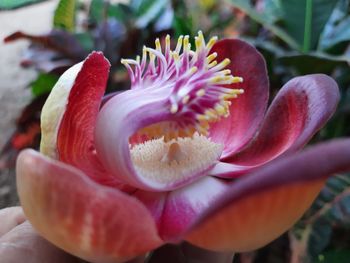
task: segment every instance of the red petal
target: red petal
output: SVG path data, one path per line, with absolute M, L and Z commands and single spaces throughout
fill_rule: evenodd
M 286 84 L 277 95 L 267 113 L 260 131 L 253 141 L 248 147 L 238 154 L 225 161 L 241 165 L 260 165 L 271 160 L 285 152 L 292 152 L 299 149 L 305 145 L 311 138 L 330 118 L 334 112 L 339 99 L 339 91 L 336 82 L 331 78 L 325 75 L 317 74 L 294 78 Z
M 226 157 L 239 150 L 245 146 L 253 137 L 261 123 L 267 106 L 269 88 L 266 65 L 263 57 L 254 47 L 240 40 L 234 39 L 228 39 L 217 42 L 213 47 L 212 52 L 217 52 L 218 56 L 216 60 L 220 61 L 228 57 L 232 61 L 227 68 L 231 70 L 232 75 L 243 77 L 243 83 L 229 85 L 233 88 L 243 88 L 245 93 L 233 100 L 229 116 L 212 125 L 210 131 L 210 135 L 213 140 L 224 144 L 225 146 L 222 158 Z
M 92 181 L 80 171 L 72 167 L 45 157 L 31 150 L 26 150 L 19 155 L 17 163 L 17 178 L 19 195 L 23 208 L 28 219 L 41 235 L 57 246 L 72 254 L 93 262 L 118 262 L 144 253 L 161 245 L 163 241 L 159 239 L 154 221 L 148 211 L 138 200 L 123 193 L 118 190 L 100 185 Z
M 115 178 L 107 173 L 97 157 L 95 150 L 94 134 L 96 119 L 105 90 L 108 78 L 110 65 L 101 52 L 92 52 L 84 62 L 82 67 L 76 78 L 75 82 L 70 92 L 66 109 L 60 125 L 57 137 L 57 147 L 59 155 L 59 159 L 64 162 L 76 167 L 83 171 L 94 180 L 102 184 L 113 186 L 122 187 L 122 184 L 118 182 Z
M 202 214 L 198 220 L 197 227 L 188 235 L 187 239 L 194 244 L 207 249 L 222 251 L 232 251 L 236 252 L 254 250 L 266 244 L 276 238 L 293 225 L 310 205 L 322 187 L 326 177 L 334 173 L 350 171 L 350 139 L 335 141 L 313 147 L 301 153 L 280 159 L 252 174 L 241 178 L 233 183 L 228 194 L 218 201 L 216 207 L 212 207 Z

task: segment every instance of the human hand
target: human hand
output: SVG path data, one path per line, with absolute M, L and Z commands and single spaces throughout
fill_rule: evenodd
M 23 262 L 30 263 L 80 263 L 84 261 L 70 255 L 56 247 L 41 237 L 33 228 L 28 221 L 26 221 L 25 216 L 21 207 L 13 207 L 0 210 L 0 253 L 1 263 L 19 263 Z

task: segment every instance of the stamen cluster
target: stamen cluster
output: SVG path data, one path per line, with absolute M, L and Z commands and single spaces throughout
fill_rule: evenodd
M 230 100 L 243 93 L 243 89 L 233 89 L 226 85 L 244 81 L 241 77 L 232 76 L 230 70 L 226 68 L 231 61 L 227 58 L 218 63 L 216 51 L 211 53 L 211 50 L 217 40 L 217 37 L 212 37 L 207 44 L 200 30 L 195 40 L 195 50 L 191 50 L 191 45 L 189 42 L 189 36 L 179 36 L 175 49 L 171 50 L 170 36 L 166 35 L 164 51 L 162 51 L 162 47 L 159 39 L 155 40 L 155 49 L 144 47 L 142 58 L 138 57 L 134 60 L 130 59 L 122 59 L 122 62 L 126 67 L 130 76 L 132 89 L 150 89 L 150 92 L 161 90 L 169 93 L 169 110 L 173 116 L 172 120 L 156 124 L 145 128 L 139 131 L 140 135 L 145 134 L 154 138 L 164 137 L 166 141 L 179 137 L 192 136 L 196 131 L 203 135 L 207 135 L 209 127 L 209 122 L 217 121 L 222 117 L 227 117 L 229 113 Z

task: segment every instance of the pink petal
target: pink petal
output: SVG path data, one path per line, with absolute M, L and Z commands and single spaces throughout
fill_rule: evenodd
M 217 52 L 218 56 L 218 61 L 228 58 L 232 61 L 227 68 L 231 70 L 232 75 L 243 77 L 243 83 L 233 84 L 229 87 L 236 88 L 243 88 L 245 93 L 233 100 L 230 109 L 230 116 L 219 121 L 211 126 L 210 135 L 213 141 L 223 143 L 225 147 L 221 158 L 228 157 L 233 153 L 243 148 L 252 138 L 261 124 L 267 106 L 269 86 L 265 61 L 261 54 L 252 46 L 238 39 L 227 39 L 217 42 L 213 47 L 212 52 Z
M 303 147 L 311 138 L 330 118 L 334 112 L 339 99 L 339 91 L 336 82 L 328 76 L 319 74 L 294 78 L 284 85 L 272 103 L 267 113 L 262 126 L 258 134 L 249 146 L 239 153 L 230 157 L 226 161 L 235 165 L 246 166 L 247 170 L 263 164 L 273 159 L 282 154 L 293 152 Z M 236 176 L 234 171 L 232 174 L 228 173 L 221 175 L 224 177 Z
M 201 212 L 207 209 L 211 206 L 215 205 L 216 200 L 229 188 L 228 184 L 223 180 L 207 176 L 187 186 L 171 192 L 154 192 L 138 191 L 133 194 L 136 197 L 147 207 L 156 222 L 159 233 L 162 239 L 168 242 L 178 242 L 187 231 L 190 226 L 194 223 Z
M 253 173 L 233 182 L 229 189 L 216 204 L 200 214 L 197 218 L 196 226 L 193 231 L 189 233 L 187 240 L 201 247 L 217 251 L 232 251 L 236 252 L 254 250 L 266 244 L 276 238 L 293 225 L 310 205 L 322 187 L 326 177 L 336 173 L 350 171 L 350 138 L 317 145 L 300 153 L 279 159 Z
M 123 193 L 118 190 L 100 185 L 89 179 L 85 174 L 71 166 L 49 159 L 32 150 L 26 150 L 20 154 L 17 163 L 17 177 L 19 196 L 26 216 L 38 232 L 51 242 L 65 251 L 89 261 L 102 263 L 119 262 L 140 255 L 160 246 L 162 242 L 158 236 L 154 221 L 148 211 L 138 200 Z

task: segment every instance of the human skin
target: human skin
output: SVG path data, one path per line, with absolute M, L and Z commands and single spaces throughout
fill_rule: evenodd
M 49 262 L 54 263 L 78 263 L 83 261 L 66 253 L 48 242 L 37 233 L 26 219 L 21 207 L 11 207 L 0 210 L 0 257 L 2 263 L 15 263 L 19 262 L 36 263 L 45 263 Z

